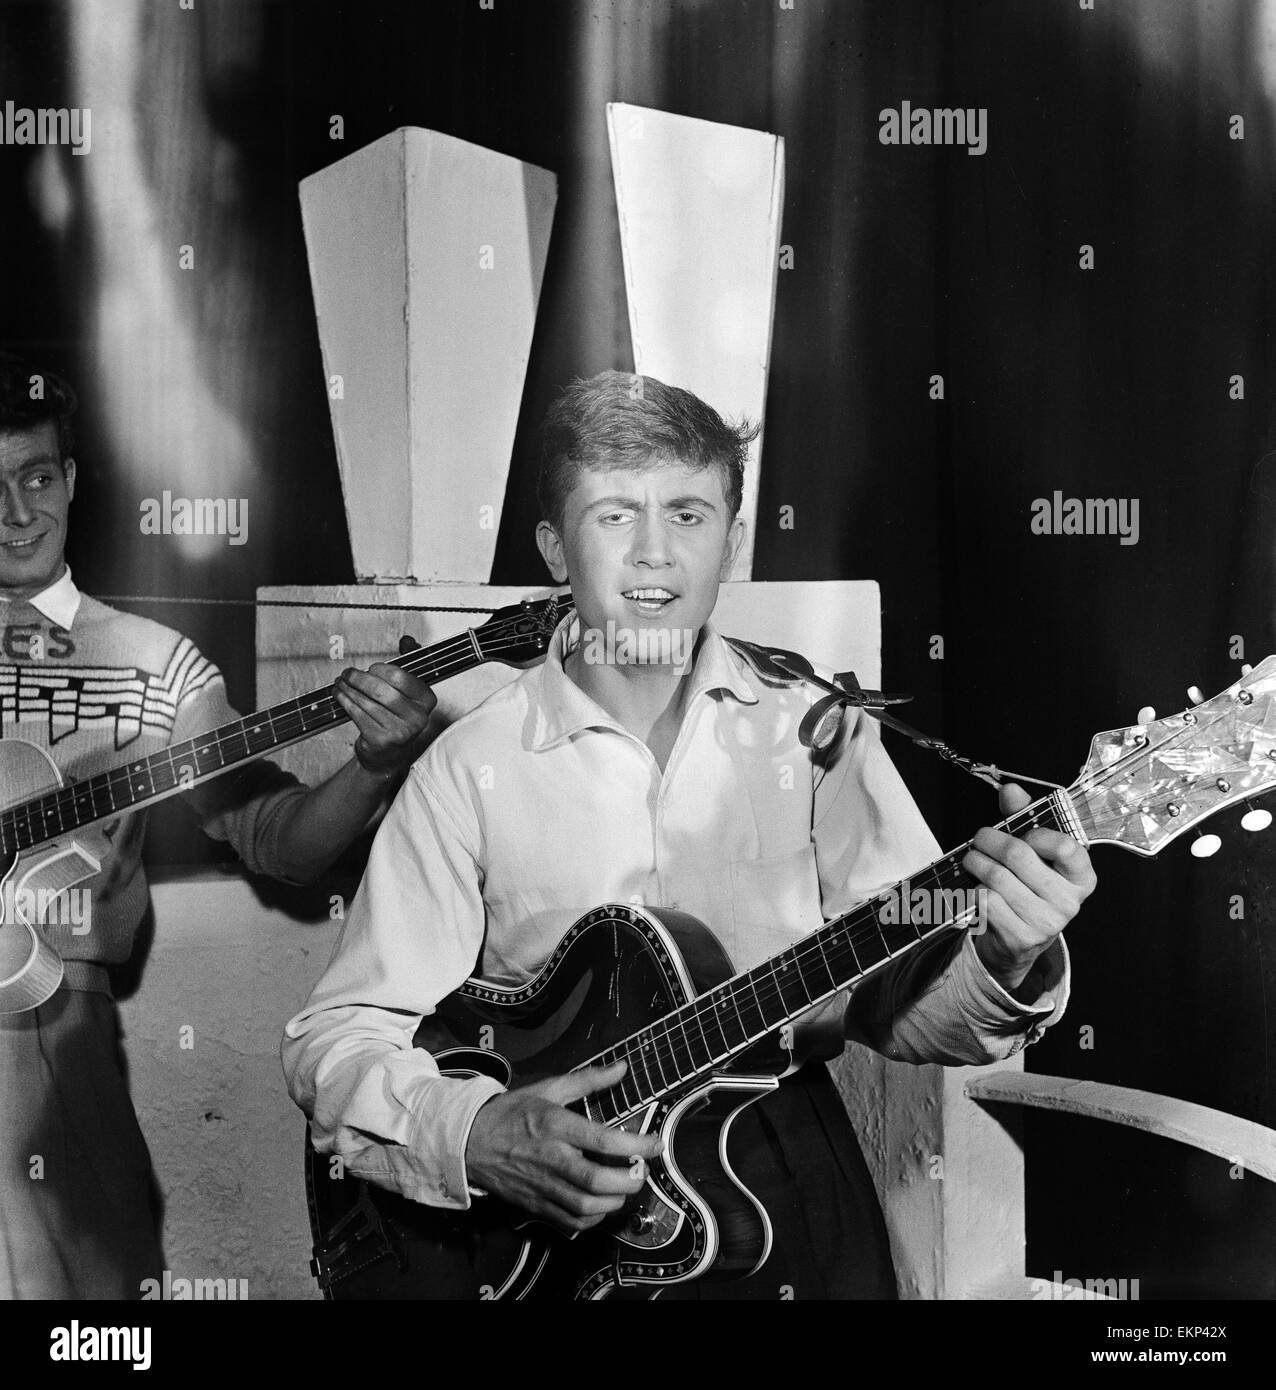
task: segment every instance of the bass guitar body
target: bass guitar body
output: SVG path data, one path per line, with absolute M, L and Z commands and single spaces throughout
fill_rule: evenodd
M 336 1177 L 334 1161 L 313 1151 L 307 1134 L 307 1192 L 316 1253 L 312 1269 L 328 1299 L 654 1298 L 662 1287 L 711 1274 L 744 1277 L 759 1268 L 769 1253 L 772 1233 L 766 1211 L 733 1172 L 728 1155 L 728 1133 L 738 1111 L 775 1088 L 791 1057 L 777 1040 L 763 1040 L 733 1066 L 650 1102 L 616 1127 L 661 1135 L 666 1146 L 637 1197 L 612 1219 L 572 1239 L 490 1195 L 475 1198 L 465 1213 L 423 1205 L 350 1176 Z M 470 979 L 423 1022 L 414 1042 L 430 1050 L 446 1076 L 489 1075 L 512 1087 L 572 1071 L 735 973 L 723 949 L 702 924 L 684 913 L 607 905 L 578 920 L 537 977 L 515 989 Z
M 0 862 L 0 1014 L 25 1011 L 40 1004 L 55 991 L 63 976 L 62 958 L 40 932 L 41 921 L 57 920 L 63 894 L 99 872 L 108 844 L 99 828 L 88 827 L 41 844 L 38 849 L 20 854 L 2 853 Z M 63 779 L 45 750 L 22 739 L 0 739 L 0 814 L 64 787 Z

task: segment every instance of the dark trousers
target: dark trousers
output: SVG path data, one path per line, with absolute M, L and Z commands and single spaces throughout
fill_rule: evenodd
M 758 1272 L 744 1279 L 709 1277 L 663 1290 L 659 1301 L 726 1300 L 896 1299 L 897 1289 L 888 1238 L 876 1191 L 844 1107 L 824 1063 L 812 1062 L 781 1084 L 778 1090 L 742 1110 L 731 1127 L 727 1154 L 737 1175 L 767 1209 L 774 1231 L 772 1252 Z
M 143 1279 L 161 1277 L 164 1263 L 159 1241 L 157 1203 L 149 1155 L 133 1109 L 121 1061 L 117 1008 L 107 995 L 62 989 L 36 1011 L 0 1017 L 0 1298 L 139 1299 Z

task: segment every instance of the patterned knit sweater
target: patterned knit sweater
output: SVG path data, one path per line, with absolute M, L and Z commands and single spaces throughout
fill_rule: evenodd
M 48 752 L 66 784 L 120 766 L 234 720 L 220 672 L 183 636 L 150 620 L 120 612 L 82 594 L 69 631 L 21 599 L 0 605 L 0 736 L 27 741 Z M 101 871 L 77 885 L 75 898 L 51 910 L 43 933 L 64 959 L 116 963 L 127 960 L 147 904 L 147 885 L 141 855 L 146 811 L 107 820 L 68 837 L 81 840 L 101 862 Z M 296 779 L 269 762 L 259 761 L 185 792 L 210 836 L 229 841 L 251 870 L 282 878 L 294 878 L 276 847 L 282 809 L 306 791 Z M 0 780 L 0 800 L 4 810 L 39 793 L 33 790 L 14 798 L 11 781 Z M 26 853 L 10 878 L 12 890 L 41 848 Z

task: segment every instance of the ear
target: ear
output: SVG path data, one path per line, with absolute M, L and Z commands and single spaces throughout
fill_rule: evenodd
M 536 543 L 556 585 L 567 582 L 567 574 L 564 547 L 558 533 L 548 521 L 542 520 L 536 527 Z
M 74 496 L 76 476 L 76 466 L 74 458 L 68 457 L 63 463 L 68 500 L 72 500 Z
M 720 582 L 727 580 L 745 538 L 747 527 L 743 518 L 738 514 L 730 524 L 724 546 L 723 557 L 719 575 Z

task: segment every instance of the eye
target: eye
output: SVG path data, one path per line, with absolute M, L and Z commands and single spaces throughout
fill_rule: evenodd
M 621 524 L 630 519 L 631 513 L 624 510 L 619 510 L 601 514 L 598 519 L 603 524 L 610 525 Z
M 53 476 L 51 472 L 40 472 L 28 476 L 25 485 L 29 490 L 42 490 L 51 484 Z
M 703 519 L 700 514 L 690 511 L 685 510 L 674 514 L 672 519 L 680 525 L 689 526 L 699 525 Z

